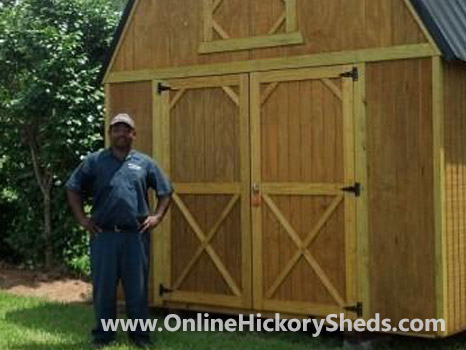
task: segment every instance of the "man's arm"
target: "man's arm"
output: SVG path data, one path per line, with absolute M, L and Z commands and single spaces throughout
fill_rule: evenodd
M 72 211 L 75 218 L 79 224 L 91 233 L 96 234 L 103 231 L 95 224 L 91 218 L 87 217 L 84 211 L 83 206 L 83 202 L 82 197 L 80 193 L 69 189 L 67 189 L 67 195 L 68 203 Z
M 154 214 L 147 217 L 145 221 L 141 224 L 140 229 L 141 232 L 157 227 L 162 220 L 166 213 L 170 205 L 171 201 L 171 194 L 162 197 L 158 197 L 157 205 Z

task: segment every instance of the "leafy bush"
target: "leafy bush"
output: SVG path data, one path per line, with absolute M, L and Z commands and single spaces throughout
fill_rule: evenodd
M 26 264 L 34 266 L 45 264 L 51 267 L 51 263 L 65 264 L 80 272 L 88 271 L 87 253 L 88 249 L 87 233 L 77 227 L 67 206 L 63 184 L 84 155 L 103 146 L 103 113 L 104 97 L 103 90 L 96 80 L 119 15 L 111 1 L 107 0 L 19 0 L 0 2 L 0 152 L 2 156 L 0 170 L 0 184 L 4 194 L 0 193 L 1 221 L 0 260 L 12 256 Z

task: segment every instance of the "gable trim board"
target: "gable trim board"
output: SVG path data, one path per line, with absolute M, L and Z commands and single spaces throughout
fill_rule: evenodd
M 98 81 L 101 85 L 105 82 L 107 74 L 112 69 L 113 63 L 115 59 L 125 36 L 128 27 L 134 14 L 137 7 L 137 3 L 141 0 L 128 0 L 117 27 L 114 33 L 110 46 L 108 50 L 98 77 Z
M 413 5 L 412 0 L 402 0 L 418 25 L 420 29 L 428 41 L 431 45 L 436 55 L 440 55 L 442 54 L 436 42 L 430 33 L 425 24 L 425 23 Z

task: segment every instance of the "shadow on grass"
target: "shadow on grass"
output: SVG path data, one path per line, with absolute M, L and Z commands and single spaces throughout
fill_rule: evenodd
M 94 324 L 94 319 L 92 308 L 86 305 L 78 303 L 65 304 L 41 303 L 32 307 L 13 310 L 6 313 L 5 318 L 6 322 L 21 327 L 18 329 L 24 329 L 24 336 L 14 340 L 14 343 L 10 344 L 9 349 L 37 350 L 42 349 L 85 349 L 90 348 L 90 330 Z M 44 339 L 40 342 L 35 339 Z
M 77 350 L 90 349 L 90 330 L 94 324 L 93 310 L 89 305 L 77 304 L 65 304 L 41 303 L 30 307 L 8 311 L 5 315 L 5 321 L 16 328 L 19 334 L 12 337 L 8 349 L 15 350 Z M 198 332 L 184 332 L 174 333 L 162 332 L 157 337 L 157 343 L 164 349 L 215 349 L 219 348 L 232 349 L 236 348 L 255 349 L 295 349 L 294 344 L 300 349 L 339 349 L 343 341 L 341 333 L 324 333 L 318 338 L 312 338 L 310 333 L 293 334 L 287 333 L 251 333 L 247 332 L 202 334 Z M 369 334 L 360 336 L 361 339 L 382 338 L 388 338 L 388 340 L 374 343 L 371 349 L 445 349 L 466 350 L 466 332 L 446 339 L 421 339 L 410 337 Z M 130 349 L 124 333 L 120 332 L 117 337 L 118 341 L 116 349 Z M 155 314 L 150 316 L 160 318 L 161 314 Z M 188 318 L 193 315 L 181 315 Z

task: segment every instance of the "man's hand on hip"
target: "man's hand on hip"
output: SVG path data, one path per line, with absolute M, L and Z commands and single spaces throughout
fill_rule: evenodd
M 90 218 L 86 217 L 80 221 L 81 226 L 94 235 L 102 232 L 102 229 Z
M 144 232 L 150 229 L 152 229 L 158 226 L 158 225 L 161 221 L 161 217 L 158 215 L 151 215 L 146 218 L 144 222 L 140 225 L 139 230 L 140 232 Z

